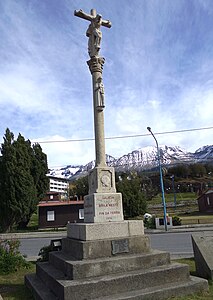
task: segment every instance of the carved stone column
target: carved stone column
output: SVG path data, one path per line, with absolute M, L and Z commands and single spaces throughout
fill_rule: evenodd
M 104 107 L 98 106 L 98 95 L 97 88 L 98 82 L 102 82 L 102 73 L 105 60 L 103 57 L 92 57 L 87 63 L 92 74 L 93 90 L 94 121 L 95 140 L 96 160 L 95 168 L 89 173 L 89 195 L 84 197 L 84 223 L 93 223 L 117 221 L 123 221 L 122 195 L 120 193 L 116 193 L 114 168 L 106 165 L 105 145 L 104 130 Z
M 105 59 L 101 57 L 92 57 L 87 63 L 89 67 L 90 71 L 92 75 L 93 91 L 93 95 L 94 117 L 94 122 L 95 140 L 96 162 L 96 166 L 98 167 L 102 167 L 106 166 L 105 149 L 104 128 L 104 114 L 103 110 L 97 109 L 97 105 L 98 101 L 97 97 L 96 86 L 97 82 L 100 77 L 102 81 L 102 72 Z

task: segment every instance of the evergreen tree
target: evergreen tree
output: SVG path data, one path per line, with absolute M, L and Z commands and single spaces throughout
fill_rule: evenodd
M 142 190 L 141 178 L 137 177 L 132 177 L 132 178 L 128 176 L 128 177 L 124 178 L 124 177 L 116 184 L 117 186 L 117 191 L 122 193 L 123 203 L 124 216 L 127 218 L 131 217 L 135 217 L 145 213 L 146 209 L 146 199 L 145 194 Z
M 207 174 L 211 176 L 213 176 L 213 163 L 211 162 L 209 163 L 207 163 L 204 165 L 206 169 Z
M 189 165 L 189 167 L 191 171 L 191 176 L 194 177 L 201 177 L 205 175 L 206 173 L 206 169 L 204 165 L 202 164 L 196 163 L 198 164 L 193 164 Z
M 40 200 L 43 198 L 46 192 L 49 188 L 49 178 L 45 175 L 49 172 L 48 171 L 47 157 L 45 153 L 43 153 L 41 146 L 37 143 L 33 145 L 32 150 L 32 163 L 31 172 L 33 177 L 37 192 L 37 199 Z
M 1 155 L 2 153 L 1 162 L 0 185 L 0 222 L 2 231 L 9 231 L 11 227 L 15 224 L 16 220 L 17 213 L 18 207 L 18 203 L 15 196 L 15 181 L 14 183 L 15 177 L 16 159 L 15 150 L 13 146 L 14 138 L 13 134 L 7 127 L 5 135 L 3 138 L 3 143 L 1 149 Z
M 29 140 L 25 141 L 24 137 L 19 133 L 17 140 L 18 141 L 14 141 L 13 145 L 15 149 L 16 158 L 15 179 L 15 194 L 17 202 L 18 202 L 17 217 L 16 223 L 21 227 L 25 227 L 29 221 L 32 214 L 36 209 L 37 202 L 36 195 L 36 188 L 33 177 L 31 173 L 32 158 L 31 155 L 32 150 L 31 149 L 31 144 Z
M 174 175 L 175 177 L 182 178 L 187 178 L 191 175 L 189 165 L 185 164 L 186 165 L 182 164 L 179 164 L 179 165 L 172 167 L 168 169 L 168 174 L 169 176 Z
M 4 141 L 1 146 L 0 173 L 0 229 L 3 231 L 9 231 L 14 225 L 18 225 L 20 227 L 26 227 L 33 212 L 35 212 L 38 203 L 43 194 L 48 190 L 49 181 L 46 176 L 47 170 L 47 160 L 46 156 L 42 151 L 41 146 L 37 144 L 31 148 L 31 143 L 29 140 L 25 140 L 23 136 L 19 133 L 17 140 L 14 140 L 14 134 L 7 129 L 4 137 Z
M 88 176 L 83 176 L 85 177 L 82 177 L 75 181 L 72 185 L 69 191 L 70 195 L 70 196 L 75 197 L 77 195 L 78 197 L 82 196 L 83 198 L 86 194 L 87 196 L 89 191 Z

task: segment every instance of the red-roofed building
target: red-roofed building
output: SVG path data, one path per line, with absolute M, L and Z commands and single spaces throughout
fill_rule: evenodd
M 62 201 L 60 197 L 60 193 L 54 192 L 48 192 L 42 201 L 38 205 L 39 224 L 39 228 L 50 228 L 65 227 L 69 222 L 72 223 L 76 222 L 78 223 L 84 221 L 84 201 L 80 200 L 81 201 L 74 201 L 64 200 Z

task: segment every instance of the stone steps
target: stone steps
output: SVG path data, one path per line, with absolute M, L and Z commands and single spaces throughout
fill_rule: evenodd
M 38 276 L 35 274 L 27 274 L 29 275 L 25 276 L 25 283 L 26 287 L 30 289 L 32 292 L 34 299 L 39 300 L 58 300 L 58 297 L 55 296 L 51 291 L 52 290 L 47 289 L 46 285 L 44 284 L 42 280 L 40 280 Z
M 132 291 L 104 297 L 92 299 L 95 300 L 152 300 L 160 300 L 169 299 L 167 298 L 182 296 L 202 292 L 207 289 L 208 289 L 208 285 L 206 281 L 196 277 L 190 276 L 189 281 L 185 282 L 168 284 L 137 290 Z
M 68 254 L 63 252 L 64 251 L 50 253 L 49 258 L 50 263 L 60 270 L 66 275 L 67 279 L 77 279 L 86 278 L 105 275 L 126 272 L 141 269 L 145 269 L 156 266 L 164 265 L 170 263 L 170 257 L 169 253 L 164 252 L 157 250 L 150 250 L 149 253 L 133 255 L 127 255 L 117 256 L 110 258 L 95 259 L 79 261 L 72 257 Z
M 162 285 L 153 287 L 131 291 L 122 292 L 117 294 L 103 297 L 95 298 L 92 300 L 151 300 L 149 299 L 156 300 L 162 300 L 167 299 L 171 297 L 189 295 L 195 293 L 202 292 L 208 289 L 208 285 L 207 281 L 199 278 L 190 276 L 188 281 L 186 282 L 167 284 Z M 29 274 L 25 279 L 26 286 L 32 290 L 33 286 L 33 295 L 36 300 L 58 300 L 64 298 L 59 298 L 54 295 L 38 277 L 36 274 Z M 70 300 L 74 300 L 78 298 L 71 297 Z M 85 298 L 86 300 L 91 298 Z
M 41 262 L 36 264 L 36 274 L 25 276 L 26 284 L 33 292 L 35 300 L 128 300 L 156 300 L 167 299 L 175 295 L 185 295 L 200 291 L 204 291 L 208 290 L 208 282 L 202 279 L 190 277 L 188 265 L 176 263 L 171 263 L 169 253 L 151 249 L 149 237 L 144 234 L 142 221 L 138 221 L 130 222 L 127 221 L 123 222 L 115 222 L 111 225 L 107 224 L 73 224 L 72 228 L 69 232 L 69 237 L 62 239 L 62 252 L 50 253 L 48 262 Z M 112 233 L 114 226 L 116 233 Z
M 45 284 L 48 289 L 52 289 L 53 293 L 59 297 L 57 298 L 66 300 L 71 299 L 82 300 L 100 298 L 110 295 L 115 295 L 121 292 L 123 293 L 138 290 L 145 289 L 148 287 L 163 286 L 166 284 L 173 284 L 175 285 L 181 283 L 188 282 L 189 280 L 188 266 L 182 264 L 174 263 L 142 270 L 130 271 L 126 273 L 122 273 L 77 280 L 67 280 L 64 274 L 49 263 L 41 263 L 37 265 L 37 275 Z

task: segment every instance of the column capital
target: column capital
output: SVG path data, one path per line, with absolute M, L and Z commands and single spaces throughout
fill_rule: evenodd
M 104 61 L 105 63 L 105 58 L 103 57 L 93 57 L 88 61 L 87 62 L 87 63 L 89 67 L 91 74 L 95 73 L 93 72 L 98 72 L 102 73 L 103 69 Z

